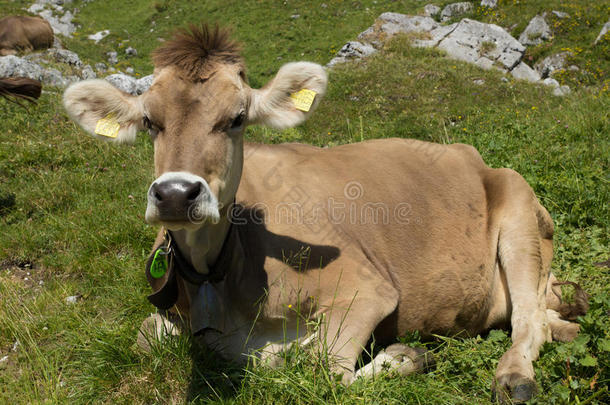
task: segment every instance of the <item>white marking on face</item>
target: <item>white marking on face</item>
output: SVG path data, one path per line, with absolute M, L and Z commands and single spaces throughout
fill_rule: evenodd
M 201 177 L 188 172 L 166 172 L 156 179 L 150 186 L 147 194 L 148 200 L 145 219 L 148 223 L 155 224 L 160 224 L 166 226 L 171 230 L 177 230 L 185 228 L 196 228 L 208 221 L 217 224 L 220 220 L 219 205 L 218 200 L 211 190 L 206 180 Z M 166 183 L 177 182 L 200 183 L 203 185 L 203 190 L 188 208 L 188 218 L 185 218 L 185 224 L 163 224 L 160 215 L 159 209 L 157 205 L 158 201 L 153 196 L 152 188 L 157 184 Z

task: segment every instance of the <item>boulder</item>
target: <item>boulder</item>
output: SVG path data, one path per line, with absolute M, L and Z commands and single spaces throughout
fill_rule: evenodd
M 358 38 L 363 44 L 367 42 L 378 48 L 386 41 L 390 38 L 399 33 L 422 33 L 429 32 L 440 25 L 432 18 L 424 16 L 412 16 L 391 12 L 387 12 L 380 15 L 373 25 L 359 35 Z
M 338 51 L 336 55 L 327 65 L 329 67 L 355 59 L 359 59 L 370 55 L 376 52 L 375 48 L 369 44 L 365 44 L 357 41 L 351 41 L 346 44 Z
M 572 55 L 571 52 L 564 52 L 549 56 L 538 62 L 534 66 L 535 69 L 540 75 L 543 78 L 549 77 L 555 70 L 563 69 L 565 67 L 567 58 Z
M 502 70 L 510 70 L 519 63 L 526 48 L 503 29 L 496 25 L 483 23 L 469 19 L 463 19 L 447 36 L 440 41 L 438 48 L 446 51 L 449 56 L 455 59 L 477 64 L 484 67 L 496 66 Z
M 137 79 L 131 76 L 121 73 L 108 75 L 105 79 L 106 80 L 119 89 L 127 93 L 134 95 L 139 95 L 143 93 L 149 89 L 152 84 L 153 79 L 153 75 L 150 75 Z
M 417 47 L 434 47 L 438 45 L 440 41 L 449 35 L 457 27 L 459 23 L 455 23 L 450 25 L 441 25 L 429 32 L 429 39 L 417 39 L 413 41 L 413 45 Z
M 448 5 L 442 10 L 441 15 L 441 21 L 446 21 L 456 16 L 472 11 L 474 5 L 470 2 L 460 2 L 458 3 L 453 3 Z
M 136 79 L 128 75 L 121 73 L 116 73 L 118 74 L 113 74 L 106 77 L 104 79 L 119 89 L 127 93 L 135 95 L 137 91 L 137 86 Z
M 90 65 L 85 65 L 81 71 L 81 75 L 82 79 L 93 79 L 97 77 L 97 76 L 93 69 Z
M 605 23 L 595 41 L 594 44 L 596 44 L 604 38 L 610 29 L 610 20 L 607 20 L 609 21 Z
M 137 54 L 138 54 L 136 49 L 132 47 L 128 47 L 125 51 L 126 55 L 129 56 L 137 56 Z
M 559 81 L 558 83 L 557 80 L 551 78 L 547 78 L 542 81 L 544 85 L 551 87 L 556 88 L 560 87 Z
M 480 5 L 486 7 L 490 8 L 494 8 L 497 7 L 497 0 L 482 0 Z
M 433 17 L 437 15 L 441 12 L 441 8 L 435 5 L 431 4 L 427 4 L 424 8 L 424 15 L 429 17 Z
M 511 70 L 511 73 L 514 78 L 521 80 L 525 80 L 531 82 L 536 82 L 540 80 L 540 75 L 533 69 L 523 62 L 520 62 L 516 67 Z
M 58 70 L 50 68 L 46 69 L 35 63 L 26 59 L 11 55 L 0 57 L 0 77 L 25 77 L 41 81 L 45 85 L 66 87 L 69 82 Z
M 53 49 L 53 48 L 48 51 L 49 55 L 53 57 L 56 62 L 63 63 L 79 68 L 82 66 L 82 62 L 79 57 L 76 53 L 68 50 L 62 49 Z
M 153 80 L 153 76 L 152 74 L 141 78 L 136 81 L 136 95 L 139 95 L 143 93 L 149 89 L 152 84 Z
M 542 14 L 543 15 L 538 15 L 531 19 L 526 28 L 519 37 L 519 41 L 524 45 L 539 45 L 544 41 L 548 40 L 552 38 L 552 33 L 545 19 L 546 15 Z
M 567 85 L 563 85 L 563 86 L 558 87 L 553 90 L 553 95 L 560 97 L 563 96 L 567 95 L 571 93 L 571 89 Z

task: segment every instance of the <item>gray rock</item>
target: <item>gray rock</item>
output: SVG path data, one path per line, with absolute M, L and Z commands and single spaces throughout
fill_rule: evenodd
M 552 38 L 552 33 L 545 19 L 545 14 L 541 15 L 538 15 L 531 19 L 528 25 L 519 37 L 519 41 L 524 45 L 536 45 L 540 44 L 544 41 L 548 40 Z
M 483 66 L 488 66 L 489 62 L 484 59 L 478 63 L 480 59 L 485 58 L 493 63 L 491 64 L 502 70 L 510 70 L 519 63 L 526 48 L 502 28 L 496 25 L 483 23 L 474 20 L 464 19 L 438 44 L 439 49 L 445 50 L 450 57 L 467 62 L 479 64 Z
M 578 66 L 574 65 L 570 65 L 568 68 L 568 70 L 573 71 L 578 71 L 581 69 Z
M 520 62 L 511 72 L 512 76 L 517 79 L 524 80 L 532 82 L 536 82 L 540 80 L 540 75 L 533 69 L 523 62 Z
M 434 29 L 429 32 L 430 39 L 424 39 L 422 40 L 418 39 L 413 41 L 413 46 L 420 47 L 433 47 L 438 46 L 439 42 L 455 30 L 459 23 L 455 23 L 450 25 L 441 25 Z
M 105 72 L 107 69 L 107 65 L 101 62 L 100 63 L 96 63 L 94 66 L 96 71 L 97 70 L 99 72 Z
M 137 54 L 138 54 L 136 49 L 132 47 L 128 47 L 125 51 L 125 54 L 128 56 L 137 56 Z
M 542 81 L 544 85 L 551 87 L 556 88 L 560 87 L 559 82 L 558 84 L 557 80 L 551 78 L 547 78 Z
M 50 68 L 48 69 L 43 69 L 42 73 L 43 73 L 41 80 L 43 84 L 51 85 L 52 86 L 65 87 L 72 81 L 78 81 L 78 77 L 76 80 L 69 80 L 62 76 L 61 72 L 55 69 Z
M 44 10 L 38 13 L 39 15 L 49 22 L 55 34 L 61 34 L 65 36 L 70 37 L 76 31 L 76 27 L 72 22 L 73 16 L 69 10 L 63 16 L 59 18 L 55 16 L 51 10 Z
M 57 62 L 64 63 L 79 68 L 82 66 L 82 62 L 79 57 L 76 53 L 68 50 L 62 49 L 52 49 L 48 52 Z
M 559 97 L 567 95 L 571 93 L 571 89 L 566 85 L 564 85 L 554 89 L 552 94 Z
M 27 10 L 29 12 L 33 14 L 37 14 L 45 8 L 43 4 L 35 3 L 36 4 L 32 4 Z
M 110 52 L 107 52 L 106 54 L 108 58 L 108 62 L 111 64 L 117 64 L 118 62 L 118 53 L 114 51 Z
M 148 75 L 137 80 L 136 83 L 136 94 L 139 95 L 143 93 L 149 89 L 152 84 L 153 80 L 153 75 Z
M 563 69 L 566 64 L 567 58 L 572 54 L 569 52 L 564 52 L 549 56 L 540 61 L 533 66 L 543 79 L 544 78 L 548 77 L 556 70 Z
M 472 11 L 474 5 L 470 2 L 460 2 L 458 3 L 453 3 L 448 5 L 442 10 L 441 15 L 441 21 L 446 21 L 453 17 Z
M 427 4 L 424 8 L 424 15 L 429 17 L 433 17 L 437 15 L 441 12 L 441 8 L 435 5 L 431 4 Z
M 127 67 L 125 70 L 127 74 L 133 75 L 135 71 L 134 70 L 132 67 Z
M 121 73 L 116 73 L 118 74 L 113 74 L 106 77 L 104 79 L 119 89 L 127 93 L 135 95 L 137 90 L 136 79 L 128 75 Z
M 60 72 L 55 69 L 44 69 L 39 65 L 29 60 L 12 55 L 0 57 L 0 77 L 26 77 L 40 81 L 47 85 L 58 86 L 63 86 L 67 85 L 67 80 L 62 76 Z
M 326 66 L 331 67 L 337 64 L 346 62 L 350 60 L 363 58 L 368 56 L 376 52 L 375 48 L 369 44 L 362 43 L 357 41 L 351 41 L 346 44 L 338 51 L 336 55 Z
M 503 77 L 502 76 L 501 81 L 505 83 L 509 82 L 509 79 L 505 77 Z
M 292 14 L 290 18 L 292 19 L 296 19 L 300 18 L 300 15 L 298 14 L 294 14 L 293 16 Z
M 568 13 L 555 10 L 553 10 L 552 13 L 554 15 L 559 19 L 570 18 L 570 16 Z
M 609 21 L 605 23 L 595 41 L 594 44 L 596 44 L 604 38 L 610 29 L 610 20 L 607 20 Z
M 92 40 L 97 44 L 103 39 L 110 34 L 110 31 L 108 30 L 105 30 L 97 32 L 94 34 L 88 35 L 87 39 Z
M 474 79 L 473 82 L 474 84 L 479 85 L 484 85 L 485 83 L 486 82 L 482 79 Z
M 368 42 L 376 47 L 380 47 L 382 43 L 386 41 L 390 38 L 399 33 L 424 33 L 429 32 L 438 27 L 440 25 L 430 17 L 420 16 L 412 16 L 391 12 L 387 12 L 380 15 L 373 25 L 358 36 L 359 40 L 364 43 Z
M 482 0 L 481 2 L 481 6 L 484 6 L 489 8 L 493 8 L 497 7 L 497 0 Z
M 94 71 L 90 65 L 85 65 L 81 71 L 81 77 L 86 80 L 87 79 L 93 79 L 97 77 L 96 73 Z

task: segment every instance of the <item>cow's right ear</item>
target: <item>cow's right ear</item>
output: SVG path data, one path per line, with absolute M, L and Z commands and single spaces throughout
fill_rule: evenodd
M 122 92 L 107 81 L 98 79 L 79 82 L 72 85 L 65 91 L 63 99 L 64 106 L 70 117 L 86 131 L 97 138 L 120 143 L 131 143 L 135 141 L 137 131 L 142 128 L 142 121 L 143 113 L 141 104 L 138 97 Z

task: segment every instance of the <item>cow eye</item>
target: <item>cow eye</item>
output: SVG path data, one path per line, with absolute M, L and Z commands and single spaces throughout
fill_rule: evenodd
M 143 126 L 147 129 L 151 136 L 156 136 L 159 130 L 159 128 L 154 124 L 152 122 L 147 116 L 143 116 Z
M 242 126 L 244 121 L 245 116 L 245 112 L 242 111 L 236 118 L 234 118 L 231 124 L 231 129 L 236 129 Z

